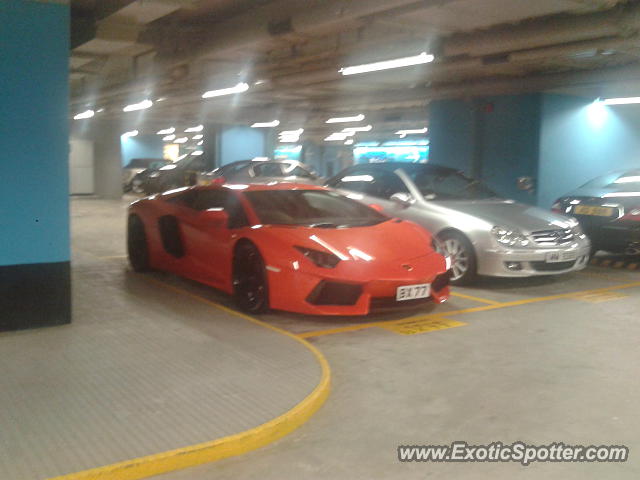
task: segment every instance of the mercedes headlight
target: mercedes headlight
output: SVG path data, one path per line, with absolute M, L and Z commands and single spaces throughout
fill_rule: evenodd
M 580 224 L 576 222 L 575 224 L 571 226 L 571 230 L 574 235 L 575 236 L 581 238 L 585 238 L 586 236 Z
M 526 236 L 517 230 L 502 226 L 494 226 L 491 231 L 491 232 L 498 243 L 504 246 L 515 247 L 525 247 L 529 245 L 530 241 L 526 237 Z

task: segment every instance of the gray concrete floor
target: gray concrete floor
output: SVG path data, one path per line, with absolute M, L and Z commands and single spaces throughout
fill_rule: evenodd
M 0 334 L 0 480 L 43 479 L 210 441 L 258 426 L 292 409 L 318 385 L 322 372 L 314 355 L 298 341 L 151 282 L 151 277 L 130 272 L 124 258 L 125 206 L 119 202 L 83 199 L 73 201 L 73 324 L 63 326 Z

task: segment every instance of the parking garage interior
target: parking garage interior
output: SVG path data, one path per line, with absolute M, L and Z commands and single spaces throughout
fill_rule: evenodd
M 640 476 L 638 397 L 640 281 L 640 199 L 640 76 L 640 0 L 4 0 L 0 5 L 0 124 L 6 146 L 0 181 L 0 360 L 0 478 L 8 480 L 157 479 L 584 478 L 631 479 Z M 399 236 L 376 237 L 382 226 L 306 223 L 321 250 L 260 243 L 267 303 L 284 308 L 253 308 L 237 301 L 241 279 L 235 271 L 219 285 L 163 267 L 148 234 L 143 268 L 132 237 L 132 214 L 144 219 L 146 205 L 179 203 L 189 193 L 220 189 L 241 199 L 253 240 L 272 230 L 249 199 L 253 191 L 288 189 L 318 192 L 365 207 Z M 230 166 L 254 167 L 274 161 L 304 167 L 312 180 L 234 183 Z M 420 271 L 412 235 L 430 252 L 429 274 L 424 303 L 401 284 L 391 298 L 385 288 L 400 276 L 378 257 L 389 256 L 399 270 Z M 317 301 L 321 287 L 349 276 L 348 265 L 383 265 L 356 290 L 354 301 Z M 457 442 L 471 447 L 468 458 L 409 458 L 405 447 L 450 446 Z M 407 185 L 379 197 L 366 186 L 385 167 Z M 512 448 L 519 442 L 531 449 L 531 459 L 474 457 L 473 452 Z M 598 458 L 549 456 L 553 446 L 599 449 Z M 440 189 L 423 191 L 418 172 L 439 172 Z M 441 200 L 450 177 L 463 182 L 462 196 Z M 321 240 L 347 230 L 344 252 Z M 215 206 L 207 220 L 233 218 L 230 208 Z M 309 293 L 309 272 L 323 271 L 323 280 Z M 343 280 L 333 292 L 345 293 L 354 280 Z M 157 248 L 171 251 L 161 230 Z M 287 274 L 272 254 L 294 268 Z M 186 238 L 183 224 L 176 223 L 177 237 Z M 444 274 L 453 284 L 435 287 Z M 522 227 L 526 219 L 547 227 Z M 490 217 L 480 206 L 493 202 Z M 617 448 L 623 457 L 605 457 Z

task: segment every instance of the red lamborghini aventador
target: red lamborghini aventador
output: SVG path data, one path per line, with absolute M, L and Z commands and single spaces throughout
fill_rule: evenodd
M 233 295 L 239 307 L 253 313 L 263 312 L 269 308 L 309 314 L 336 315 L 366 315 L 370 310 L 445 301 L 449 296 L 447 264 L 444 257 L 436 252 L 430 235 L 413 223 L 388 217 L 374 209 L 326 188 L 306 185 L 277 184 L 273 185 L 230 185 L 193 187 L 174 190 L 136 201 L 129 207 L 128 228 L 128 248 L 130 263 L 135 271 L 152 269 L 166 270 L 215 287 Z

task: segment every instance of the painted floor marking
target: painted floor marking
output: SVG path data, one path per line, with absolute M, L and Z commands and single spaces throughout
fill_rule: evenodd
M 592 293 L 588 293 L 576 294 L 573 298 L 587 302 L 592 303 L 599 303 L 626 298 L 630 296 L 621 293 L 610 291 L 612 292 Z
M 387 325 L 382 325 L 381 328 L 383 328 L 394 333 L 404 335 L 412 335 L 462 326 L 467 325 L 467 323 L 452 320 L 445 317 L 431 317 L 433 318 L 411 320 L 411 319 Z

